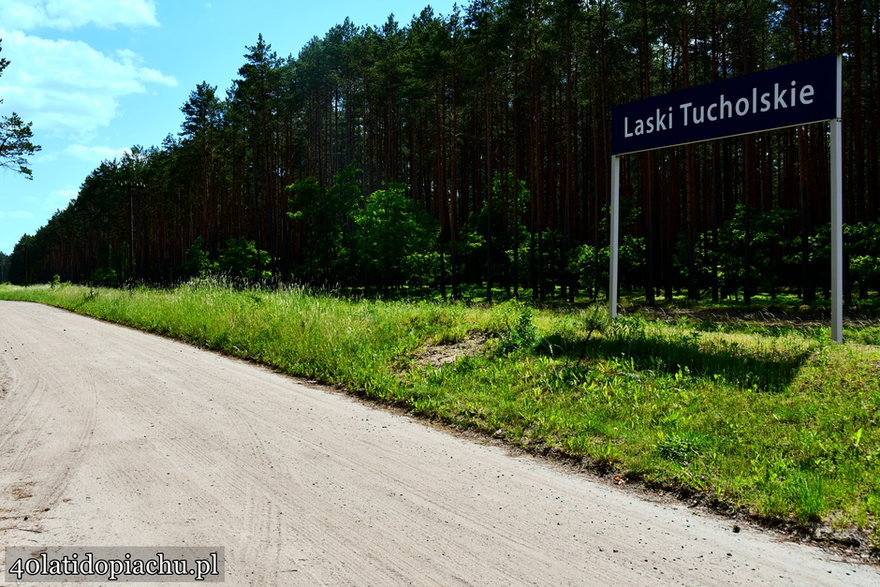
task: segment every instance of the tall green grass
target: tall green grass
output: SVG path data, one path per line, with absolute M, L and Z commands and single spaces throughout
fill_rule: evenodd
M 672 323 L 627 316 L 612 324 L 595 311 L 535 310 L 518 303 L 484 306 L 418 301 L 359 301 L 312 294 L 300 289 L 239 291 L 204 282 L 166 290 L 110 290 L 70 286 L 17 288 L 0 286 L 1 298 L 39 301 L 176 338 L 236 356 L 256 360 L 293 375 L 341 385 L 355 393 L 406 407 L 414 414 L 502 438 L 528 450 L 579 459 L 597 469 L 688 494 L 725 507 L 810 528 L 821 523 L 843 529 L 859 528 L 880 545 L 880 348 L 867 344 L 832 345 L 825 331 L 753 324 L 712 325 L 681 319 Z M 418 360 L 425 349 L 479 336 L 490 338 L 480 350 L 442 365 Z M 852 338 L 872 340 L 871 326 L 846 332 Z

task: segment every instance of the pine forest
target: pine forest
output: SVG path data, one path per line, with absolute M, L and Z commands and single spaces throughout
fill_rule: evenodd
M 279 56 L 261 34 L 245 49 L 238 76 L 224 89 L 200 83 L 181 107 L 183 123 L 158 146 L 135 146 L 122 158 L 105 161 L 83 180 L 78 197 L 33 235 L 24 235 L 3 264 L 11 282 L 25 284 L 61 280 L 106 285 L 146 284 L 167 285 L 218 272 L 241 282 L 289 283 L 372 292 L 417 291 L 451 298 L 478 291 L 484 297 L 529 295 L 534 300 L 605 299 L 608 279 L 611 110 L 614 105 L 833 53 L 843 55 L 845 294 L 850 303 L 880 295 L 880 90 L 880 3 L 875 0 L 796 1 L 522 0 L 475 0 L 445 16 L 426 8 L 409 22 L 364 26 L 346 20 L 304 45 L 297 55 Z M 622 158 L 621 288 L 649 303 L 675 298 L 749 301 L 756 296 L 792 295 L 808 304 L 829 296 L 829 125 L 816 124 L 630 155 Z

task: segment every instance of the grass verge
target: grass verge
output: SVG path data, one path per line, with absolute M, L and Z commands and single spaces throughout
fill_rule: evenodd
M 298 289 L 238 291 L 207 283 L 164 290 L 147 289 L 115 290 L 70 286 L 0 287 L 0 298 L 43 302 L 264 363 L 289 374 L 343 386 L 365 396 L 404 407 L 413 414 L 498 437 L 531 451 L 577 459 L 591 467 L 653 486 L 679 491 L 708 503 L 816 533 L 818 528 L 880 547 L 880 350 L 876 325 L 846 330 L 846 335 L 865 344 L 832 345 L 824 329 L 740 321 L 729 325 L 679 318 L 672 322 L 629 316 L 610 324 L 596 311 L 535 310 L 513 302 L 488 307 L 413 301 L 357 301 L 314 295 Z M 479 351 L 437 364 L 418 360 L 427 348 L 489 337 Z

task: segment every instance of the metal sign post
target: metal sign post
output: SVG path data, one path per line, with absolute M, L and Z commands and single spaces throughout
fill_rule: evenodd
M 823 57 L 683 90 L 617 106 L 612 111 L 611 205 L 609 300 L 611 318 L 616 318 L 618 307 L 620 157 L 625 154 L 826 121 L 830 121 L 832 318 L 831 333 L 833 341 L 843 342 L 843 318 L 842 160 L 841 99 L 842 93 L 842 56 L 828 55 Z
M 619 250 L 619 209 L 620 177 L 620 157 L 614 154 L 611 158 L 611 214 L 610 237 L 610 272 L 609 297 L 610 315 L 612 319 L 616 318 L 618 313 L 618 272 Z
M 835 117 L 830 121 L 831 219 L 831 332 L 832 341 L 843 343 L 843 231 L 842 226 L 843 208 L 842 204 L 843 196 L 842 129 L 841 115 L 842 93 L 842 57 L 838 55 L 836 61 L 836 110 Z

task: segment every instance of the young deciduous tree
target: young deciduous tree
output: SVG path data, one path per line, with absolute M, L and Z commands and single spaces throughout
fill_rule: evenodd
M 435 221 L 420 211 L 412 200 L 406 196 L 404 185 L 392 184 L 385 189 L 374 192 L 365 199 L 363 207 L 355 210 L 352 215 L 356 227 L 355 240 L 355 255 L 359 268 L 365 273 L 364 282 L 377 285 L 381 288 L 414 281 L 423 281 L 434 276 L 437 259 L 436 246 L 439 229 Z

